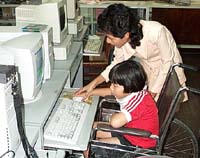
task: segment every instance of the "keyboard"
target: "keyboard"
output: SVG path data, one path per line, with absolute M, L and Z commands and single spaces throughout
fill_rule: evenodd
M 84 102 L 73 101 L 72 99 L 64 98 L 59 100 L 62 100 L 57 104 L 58 106 L 55 112 L 51 118 L 50 116 L 50 121 L 47 125 L 44 131 L 44 139 L 50 140 L 53 141 L 61 142 L 69 144 L 76 144 L 85 120 L 90 105 Z
M 104 38 L 96 36 L 89 36 L 88 40 L 87 41 L 84 49 L 84 53 L 89 54 L 99 54 L 101 53 L 101 49 L 104 41 Z

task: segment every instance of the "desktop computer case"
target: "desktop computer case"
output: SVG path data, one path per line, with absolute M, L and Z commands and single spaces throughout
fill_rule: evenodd
M 12 93 L 12 89 L 13 77 L 11 77 L 15 75 L 15 70 L 14 66 L 10 66 L 0 65 L 0 111 L 1 111 L 0 118 L 0 141 L 1 145 L 0 150 L 0 156 L 7 152 L 9 150 L 16 152 L 20 144 L 20 137 L 18 131 L 16 115 L 15 110 Z M 7 158 L 8 157 L 9 158 L 13 156 L 13 153 L 9 152 L 5 157 Z

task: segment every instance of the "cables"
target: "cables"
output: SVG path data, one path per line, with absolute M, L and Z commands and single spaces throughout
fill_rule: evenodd
M 10 153 L 12 153 L 12 157 L 10 158 L 14 158 L 15 156 L 15 152 L 12 150 L 8 150 L 8 151 L 4 153 L 4 154 L 0 156 L 0 158 L 2 158 L 6 155 Z
M 24 127 L 23 126 L 22 115 L 22 111 L 21 109 L 23 105 L 23 99 L 21 90 L 19 86 L 18 85 L 18 81 L 17 83 L 16 78 L 14 75 L 14 81 L 12 85 L 12 93 L 14 100 L 14 105 L 17 119 L 17 123 L 18 129 L 22 143 L 25 153 L 27 158 L 39 158 L 36 152 L 32 146 L 30 145 L 25 133 Z

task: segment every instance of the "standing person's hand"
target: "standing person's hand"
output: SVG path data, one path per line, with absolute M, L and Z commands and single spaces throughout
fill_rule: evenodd
M 83 98 L 83 100 L 87 100 L 88 96 L 89 98 L 89 93 L 95 88 L 95 84 L 92 82 L 89 83 L 89 84 L 81 88 L 74 93 L 74 96 L 82 96 Z
M 104 77 L 100 75 L 92 81 L 87 85 L 81 88 L 74 93 L 74 96 L 81 96 L 85 99 L 83 100 L 87 100 L 89 96 L 89 93 L 95 88 L 97 88 L 95 87 L 104 81 L 106 80 L 103 78 Z
M 158 93 L 156 93 L 149 91 L 152 97 L 155 98 L 157 94 Z

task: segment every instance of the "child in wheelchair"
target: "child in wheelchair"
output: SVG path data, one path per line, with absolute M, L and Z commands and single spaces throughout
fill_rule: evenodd
M 140 63 L 137 62 L 132 59 L 129 59 L 114 66 L 111 70 L 109 74 L 109 79 L 111 83 L 110 88 L 97 88 L 90 92 L 88 96 L 97 95 L 103 97 L 109 95 L 113 95 L 116 99 L 120 106 L 120 112 L 112 114 L 111 119 L 106 123 L 115 128 L 123 127 L 142 129 L 152 132 L 152 134 L 157 135 L 159 134 L 159 123 L 158 112 L 155 101 L 151 96 L 146 87 L 147 79 L 146 73 Z M 110 132 L 97 131 L 96 135 L 96 139 L 103 142 L 107 143 L 127 145 L 137 146 L 143 148 L 154 148 L 156 145 L 156 140 L 154 139 L 134 136 L 119 134 L 114 133 Z M 94 122 L 94 128 L 101 122 Z

